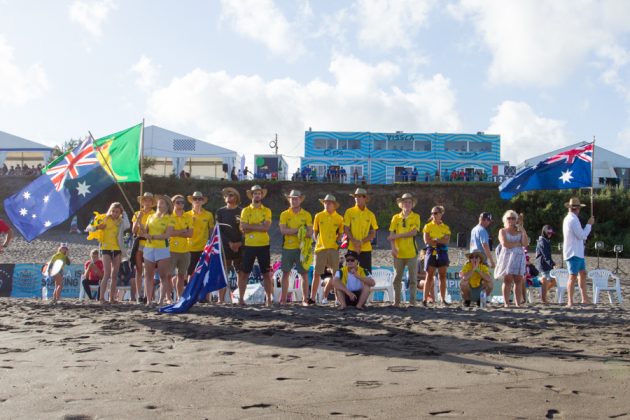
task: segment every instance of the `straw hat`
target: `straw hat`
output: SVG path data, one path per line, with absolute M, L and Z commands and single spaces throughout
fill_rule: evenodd
M 171 200 L 173 203 L 178 199 L 180 199 L 185 200 L 186 198 L 181 194 L 177 194 L 172 197 L 171 196 Z
M 415 207 L 417 203 L 417 199 L 411 194 L 410 193 L 406 193 L 401 196 L 401 197 L 396 199 L 396 201 L 399 207 L 402 208 L 402 203 L 403 201 L 408 199 L 412 201 L 412 207 Z
M 302 193 L 298 190 L 291 190 L 289 194 L 285 194 L 285 198 L 287 198 L 290 202 L 290 199 L 296 197 L 300 198 L 300 203 L 302 203 L 303 202 L 305 198 L 305 194 Z
M 203 198 L 203 202 L 202 205 L 206 204 L 208 201 L 208 197 L 203 195 L 203 193 L 199 191 L 195 191 L 192 195 L 188 195 L 187 198 L 188 202 L 192 204 L 193 204 L 194 198 Z
M 335 210 L 336 209 L 338 209 L 340 205 L 340 203 L 336 201 L 336 200 L 335 196 L 331 194 L 327 194 L 323 199 L 319 199 L 319 200 L 325 207 L 326 203 L 326 202 L 330 202 L 334 203 Z
M 465 254 L 468 259 L 469 259 L 473 256 L 478 256 L 480 257 L 482 262 L 485 263 L 486 259 L 486 258 L 485 254 L 478 250 L 473 250 L 475 251 L 471 252 Z
M 155 207 L 157 203 L 155 198 L 153 194 L 149 192 L 145 192 L 142 196 L 138 196 L 137 199 L 138 203 L 141 205 L 144 200 L 150 199 L 152 202 L 152 207 Z
M 170 215 L 173 211 L 174 206 L 172 201 L 170 197 L 166 195 L 158 195 L 156 198 L 156 202 L 160 200 L 164 200 L 167 204 L 168 205 L 168 209 L 166 214 L 168 214 Z
M 250 190 L 247 190 L 246 193 L 249 199 L 252 200 L 254 190 L 255 191 L 262 191 L 262 196 L 263 200 L 266 196 L 267 194 L 267 189 L 265 188 L 263 188 L 259 185 L 255 185 L 251 187 Z
M 353 197 L 360 196 L 365 196 L 366 198 L 366 202 L 369 201 L 370 197 L 368 196 L 367 191 L 363 188 L 357 188 L 353 194 L 351 194 L 349 195 Z
M 571 198 L 570 198 L 569 202 L 565 203 L 565 207 L 567 208 L 576 207 L 585 207 L 586 205 L 581 203 L 578 197 L 573 197 Z
M 231 187 L 226 187 L 222 189 L 222 196 L 225 197 L 229 194 L 232 194 L 236 196 L 237 200 L 237 204 L 239 204 L 241 203 L 241 199 L 240 194 L 235 188 Z

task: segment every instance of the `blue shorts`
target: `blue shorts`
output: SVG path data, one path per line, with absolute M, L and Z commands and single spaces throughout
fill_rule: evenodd
M 571 275 L 576 275 L 581 271 L 586 271 L 585 264 L 585 260 L 586 259 L 575 256 L 574 256 L 566 260 L 568 270 Z

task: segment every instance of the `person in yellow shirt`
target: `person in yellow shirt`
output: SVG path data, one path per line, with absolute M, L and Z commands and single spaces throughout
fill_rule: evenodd
M 340 205 L 333 194 L 327 194 L 324 199 L 318 200 L 324 205 L 324 210 L 315 215 L 313 225 L 314 239 L 316 243 L 315 248 L 315 265 L 311 290 L 311 301 L 315 301 L 321 277 L 325 272 L 327 267 L 334 273 L 337 269 L 339 265 L 339 245 L 344 229 L 344 224 L 343 217 L 336 212 Z M 327 303 L 328 293 L 332 287 L 332 282 L 328 282 L 327 287 L 325 288 L 323 296 Z
M 281 259 L 281 269 L 283 273 L 281 282 L 282 292 L 281 290 L 280 304 L 286 304 L 289 274 L 294 267 L 300 275 L 302 279 L 301 285 L 302 289 L 302 303 L 305 307 L 316 302 L 309 298 L 308 289 L 309 285 L 308 270 L 303 265 L 301 261 L 301 255 L 300 242 L 298 238 L 298 232 L 301 226 L 306 226 L 306 236 L 310 239 L 313 233 L 312 222 L 312 217 L 310 213 L 300 207 L 305 198 L 304 194 L 297 190 L 291 190 L 289 194 L 285 196 L 289 202 L 289 208 L 280 214 L 279 226 L 281 234 L 283 235 L 283 245 Z
M 63 267 L 71 264 L 69 257 L 68 243 L 61 243 L 57 251 L 51 258 L 45 266 L 45 272 L 52 274 L 50 271 L 53 267 L 55 261 L 60 260 L 63 262 L 61 270 L 51 276 L 54 281 L 55 285 L 53 293 L 53 302 L 60 300 L 63 287 L 64 279 L 64 274 Z
M 188 239 L 192 237 L 193 231 L 193 224 L 192 217 L 189 213 L 184 211 L 184 207 L 186 200 L 183 195 L 177 193 L 172 199 L 174 209 L 172 214 L 173 224 L 173 231 L 169 243 L 171 270 L 173 283 L 173 287 L 176 293 L 175 299 L 178 300 L 181 296 L 184 290 L 184 286 L 187 276 L 188 269 L 190 262 L 190 256 Z
M 421 223 L 419 215 L 411 210 L 417 205 L 417 200 L 412 194 L 406 193 L 396 200 L 401 212 L 394 215 L 392 218 L 389 229 L 390 233 L 388 239 L 391 245 L 391 251 L 394 261 L 394 266 L 395 274 L 394 283 L 395 301 L 394 306 L 398 307 L 401 302 L 401 298 L 402 278 L 406 266 L 408 270 L 408 274 L 410 295 L 409 300 L 411 306 L 415 305 L 417 288 L 416 278 L 417 274 L 417 259 L 418 251 L 415 239 L 420 230 Z
M 172 235 L 173 229 L 173 221 L 171 215 L 173 208 L 171 199 L 168 196 L 162 195 L 157 197 L 157 211 L 148 217 L 146 225 L 139 227 L 138 231 L 146 240 L 144 251 L 145 292 L 147 299 L 147 305 L 153 305 L 154 286 L 154 278 L 156 265 L 160 281 L 160 292 L 159 305 L 163 304 L 166 299 L 170 300 L 172 293 L 170 274 L 170 252 L 167 244 L 167 240 Z
M 446 274 L 447 268 L 450 262 L 448 255 L 448 244 L 450 240 L 450 228 L 441 220 L 445 210 L 443 206 L 434 206 L 431 211 L 431 216 L 428 223 L 423 227 L 423 236 L 426 247 L 425 265 L 426 277 L 423 293 L 423 306 L 427 306 L 428 297 L 434 286 L 434 282 L 435 270 L 438 269 L 441 300 L 443 304 L 447 304 L 445 300 L 446 288 Z
M 99 303 L 105 303 L 105 295 L 108 283 L 111 280 L 109 299 L 110 303 L 114 303 L 117 296 L 117 285 L 118 273 L 121 261 L 122 244 L 120 242 L 120 230 L 122 226 L 122 218 L 123 208 L 120 202 L 113 202 L 110 206 L 105 217 L 101 223 L 94 228 L 99 230 L 103 230 L 102 241 L 100 244 L 104 269 L 104 273 L 99 285 Z
M 493 283 L 488 266 L 485 262 L 485 255 L 480 250 L 475 250 L 472 252 L 465 255 L 470 260 L 464 264 L 460 273 L 460 288 L 465 306 L 470 306 L 471 294 L 471 289 L 480 287 L 484 288 L 488 296 L 492 293 Z
M 131 285 L 131 298 L 138 303 L 140 302 L 143 276 L 143 254 L 145 243 L 145 238 L 139 235 L 139 226 L 145 226 L 149 216 L 155 213 L 153 209 L 156 205 L 155 197 L 149 192 L 145 192 L 142 196 L 138 196 L 137 199 L 140 205 L 140 210 L 134 213 L 132 220 L 132 232 L 134 235 L 134 241 L 131 254 L 131 261 L 135 266 L 135 278 Z
M 238 274 L 239 304 L 245 306 L 244 296 L 249 276 L 253 268 L 255 260 L 257 260 L 263 277 L 263 284 L 266 296 L 266 305 L 270 307 L 273 303 L 273 287 L 270 269 L 270 240 L 268 232 L 271 225 L 271 221 L 272 215 L 271 210 L 263 205 L 262 200 L 267 196 L 267 190 L 258 185 L 253 185 L 246 193 L 252 204 L 242 209 L 240 220 L 240 228 L 244 235 L 244 244 L 241 269 Z
M 378 227 L 374 213 L 368 209 L 366 205 L 370 201 L 367 192 L 364 188 L 357 188 L 354 194 L 350 194 L 355 199 L 355 206 L 346 210 L 344 217 L 344 230 L 348 240 L 348 250 L 357 252 L 360 266 L 370 274 L 372 270 L 372 248 L 371 241 L 375 238 Z
M 188 278 L 189 282 L 205 246 L 211 234 L 214 227 L 214 218 L 213 214 L 202 207 L 208 202 L 208 197 L 201 192 L 196 191 L 191 195 L 187 196 L 188 202 L 192 204 L 192 208 L 188 213 L 192 218 L 193 223 L 192 226 L 193 229 L 192 236 L 188 238 L 190 256 L 190 260 L 188 268 Z

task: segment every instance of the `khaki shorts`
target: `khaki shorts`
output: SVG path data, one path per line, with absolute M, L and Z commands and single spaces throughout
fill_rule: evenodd
M 284 273 L 288 273 L 291 269 L 295 268 L 298 273 L 302 274 L 307 271 L 302 265 L 300 261 L 301 252 L 300 249 L 282 249 L 281 260 L 281 268 Z
M 190 252 L 179 253 L 175 252 L 171 252 L 171 270 L 173 274 L 186 274 L 190 261 Z
M 338 270 L 339 266 L 339 251 L 336 249 L 324 249 L 315 253 L 315 265 L 314 274 L 323 274 L 326 267 L 329 267 L 334 274 Z

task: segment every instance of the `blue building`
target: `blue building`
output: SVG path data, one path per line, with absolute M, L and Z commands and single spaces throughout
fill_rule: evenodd
M 448 180 L 454 178 L 460 180 L 496 180 L 503 175 L 507 162 L 500 161 L 500 136 L 481 133 L 474 134 L 412 133 L 397 132 L 391 133 L 309 131 L 305 132 L 305 154 L 301 161 L 301 168 L 315 169 L 319 179 L 331 173 L 336 174 L 345 173 L 345 178 L 339 175 L 336 179 L 342 182 L 352 182 L 357 178 L 371 184 L 389 184 L 394 182 Z

